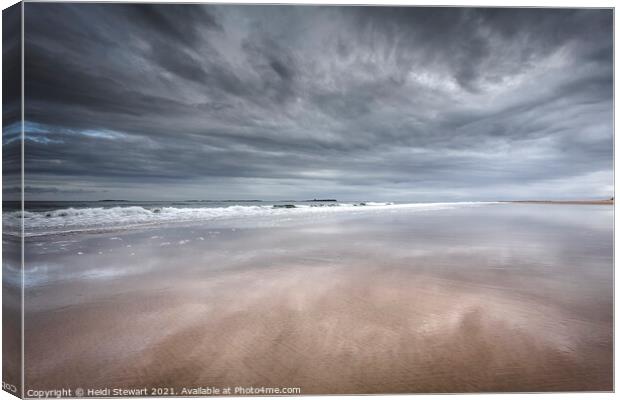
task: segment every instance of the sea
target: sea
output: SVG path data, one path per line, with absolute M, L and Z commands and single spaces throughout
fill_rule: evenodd
M 343 202 L 332 199 L 315 199 L 311 200 L 281 200 L 277 201 L 257 200 L 219 200 L 149 201 L 108 200 L 92 201 L 27 201 L 22 213 L 20 202 L 3 201 L 3 229 L 5 234 L 20 235 L 22 220 L 24 225 L 24 236 L 32 236 L 98 230 L 121 229 L 166 223 L 219 220 L 233 218 L 312 215 L 347 212 L 357 212 L 371 209 L 375 211 L 406 209 L 430 210 L 490 204 L 486 202 L 424 203 L 361 201 Z

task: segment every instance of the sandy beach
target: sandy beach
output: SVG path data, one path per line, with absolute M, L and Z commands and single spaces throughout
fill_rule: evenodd
M 3 382 L 13 386 L 7 386 L 8 391 L 14 394 L 21 393 L 21 373 L 22 369 L 21 356 L 22 339 L 21 334 L 21 278 L 21 241 L 18 237 L 4 234 L 2 252 L 2 275 L 3 279 L 2 304 L 2 357 L 3 366 L 2 370 Z
M 26 389 L 89 388 L 173 388 L 178 395 L 184 387 L 299 387 L 302 394 L 330 394 L 521 391 L 612 391 L 612 360 L 613 273 L 612 254 L 613 207 L 583 205 L 496 204 L 418 212 L 411 210 L 324 215 L 320 217 L 267 219 L 255 218 L 144 228 L 116 232 L 55 235 L 27 238 L 25 349 Z

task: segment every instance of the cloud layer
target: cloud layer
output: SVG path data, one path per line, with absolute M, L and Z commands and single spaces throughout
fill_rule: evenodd
M 29 199 L 98 199 L 102 198 L 155 199 L 293 198 L 336 197 L 340 199 L 421 201 L 532 198 L 586 198 L 613 195 L 612 10 L 425 8 L 274 6 L 79 4 L 27 3 L 25 9 L 26 137 L 26 181 Z

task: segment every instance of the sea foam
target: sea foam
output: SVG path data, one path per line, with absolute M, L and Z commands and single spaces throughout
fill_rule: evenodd
M 343 203 L 327 206 L 294 205 L 290 207 L 275 207 L 271 205 L 234 205 L 226 207 L 179 208 L 171 207 L 148 208 L 139 206 L 116 207 L 70 208 L 48 211 L 19 211 L 5 212 L 3 216 L 4 233 L 13 234 L 18 233 L 23 214 L 24 231 L 25 236 L 36 236 L 59 233 L 139 227 L 154 224 L 177 222 L 209 221 L 234 218 L 261 217 L 288 217 L 349 212 L 382 211 L 409 209 L 416 209 L 421 211 L 481 205 L 491 203 L 475 202 L 445 203 L 418 203 L 402 204 L 368 202 L 364 203 Z

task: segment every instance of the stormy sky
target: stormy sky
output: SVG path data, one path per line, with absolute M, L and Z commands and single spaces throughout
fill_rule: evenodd
M 608 197 L 613 193 L 612 10 L 425 8 L 106 4 L 61 4 L 27 3 L 25 7 L 26 200 L 128 199 L 145 200 L 190 199 L 301 199 L 324 197 L 352 200 L 434 201 L 546 198 L 552 199 Z

